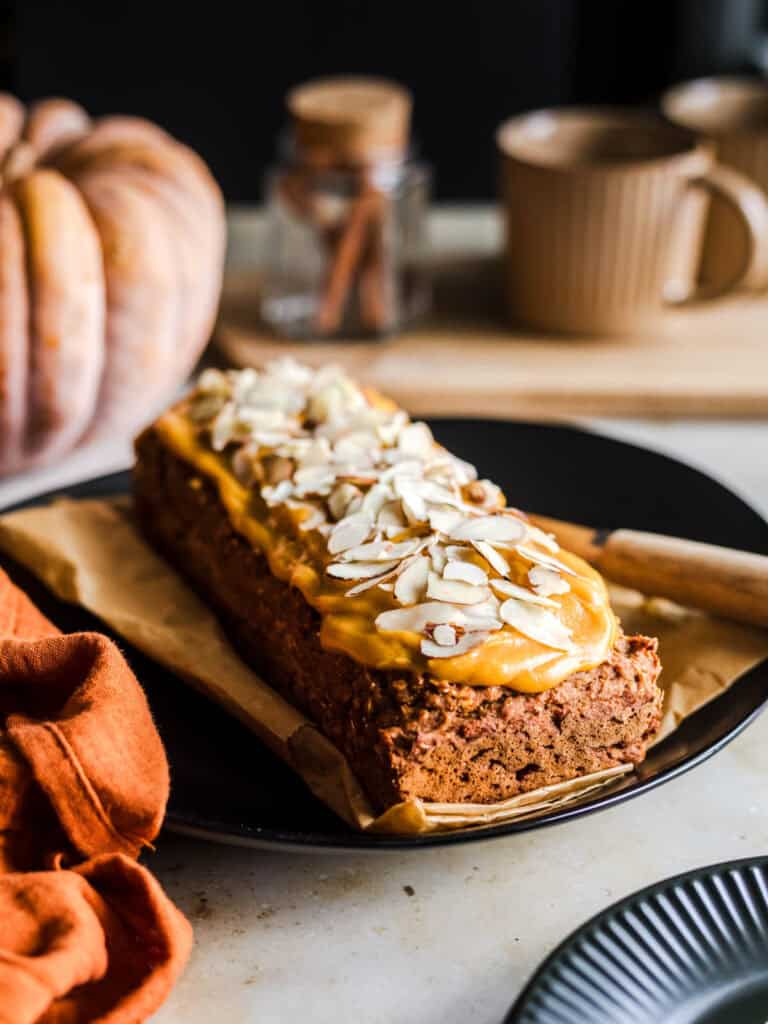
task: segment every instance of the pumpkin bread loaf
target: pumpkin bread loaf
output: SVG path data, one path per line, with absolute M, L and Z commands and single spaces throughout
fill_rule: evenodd
M 169 412 L 138 438 L 134 485 L 137 518 L 146 536 L 212 606 L 243 658 L 338 745 L 378 811 L 402 800 L 487 803 L 624 763 L 640 763 L 660 721 L 659 663 L 655 639 L 624 636 L 611 612 L 604 585 L 595 572 L 531 526 L 520 512 L 504 508 L 499 490 L 437 445 L 423 424 L 412 424 L 386 401 L 355 388 L 343 375 L 280 363 L 261 374 L 207 371 L 192 397 Z

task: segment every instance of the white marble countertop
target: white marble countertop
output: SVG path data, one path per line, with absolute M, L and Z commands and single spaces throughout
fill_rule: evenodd
M 680 779 L 605 812 L 549 829 L 471 845 L 417 852 L 364 855 L 300 855 L 221 846 L 164 833 L 146 862 L 195 926 L 196 943 L 191 962 L 168 1002 L 154 1018 L 159 1024 L 190 1024 L 310 1021 L 314 1024 L 497 1024 L 537 965 L 573 928 L 610 903 L 651 882 L 706 863 L 768 852 L 768 716 L 761 718 L 718 755 Z M 768 516 L 768 422 L 606 421 L 589 424 L 593 429 L 665 451 L 712 473 Z M 0 483 L 0 507 L 34 493 L 125 466 L 130 458 L 125 444 L 80 453 L 54 468 Z

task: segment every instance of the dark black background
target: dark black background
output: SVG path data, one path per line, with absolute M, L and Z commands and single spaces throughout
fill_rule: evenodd
M 415 130 L 423 154 L 436 168 L 436 192 L 443 199 L 489 198 L 495 191 L 494 129 L 505 116 L 541 105 L 580 102 L 652 102 L 661 88 L 674 81 L 701 74 L 741 71 L 754 66 L 754 50 L 764 17 L 765 0 L 470 0 L 366 2 L 342 0 L 270 0 L 173 3 L 17 0 L 0 4 L 0 84 L 26 99 L 52 94 L 75 97 L 93 113 L 124 112 L 148 115 L 197 148 L 210 163 L 230 200 L 251 201 L 259 197 L 263 169 L 272 160 L 282 119 L 282 97 L 288 87 L 313 75 L 348 72 L 393 76 L 413 89 L 416 97 Z

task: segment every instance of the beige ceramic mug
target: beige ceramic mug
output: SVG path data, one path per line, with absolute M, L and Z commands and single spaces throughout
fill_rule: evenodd
M 733 170 L 716 165 L 711 147 L 686 130 L 648 112 L 618 108 L 542 110 L 508 120 L 498 129 L 497 140 L 502 156 L 502 184 L 506 223 L 505 280 L 510 312 L 515 322 L 550 331 L 601 334 L 642 330 L 656 324 L 671 302 L 712 297 L 740 286 L 750 275 L 768 269 L 768 204 L 759 189 Z M 690 230 L 689 198 L 701 191 L 724 198 L 744 225 L 742 246 L 729 269 L 729 276 L 714 289 L 694 291 L 672 266 L 698 264 L 702 233 Z
M 717 161 L 745 175 L 768 194 L 768 84 L 759 79 L 723 77 L 694 80 L 669 89 L 662 97 L 662 110 L 669 120 L 694 132 L 712 145 Z M 714 196 L 710 202 L 703 198 L 698 209 L 691 212 L 690 220 L 695 230 L 702 231 L 706 222 L 700 268 L 696 265 L 693 275 L 699 270 L 703 282 L 714 288 L 726 279 L 743 246 L 743 228 L 729 204 Z M 768 284 L 768 272 L 757 268 L 748 276 L 746 283 L 750 288 L 765 288 Z

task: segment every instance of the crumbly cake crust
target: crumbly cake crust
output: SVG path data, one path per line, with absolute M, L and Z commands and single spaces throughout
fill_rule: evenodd
M 183 574 L 214 609 L 241 655 L 278 691 L 311 718 L 345 755 L 377 811 L 409 797 L 442 802 L 494 802 L 540 787 L 627 762 L 640 763 L 661 719 L 661 693 L 656 682 L 660 669 L 655 639 L 620 636 L 608 660 L 591 671 L 577 673 L 540 694 L 520 694 L 506 687 L 473 687 L 403 672 L 374 670 L 320 646 L 320 617 L 299 592 L 272 575 L 265 557 L 234 530 L 213 483 L 166 446 L 152 427 L 138 439 L 134 485 L 137 518 L 145 535 Z

